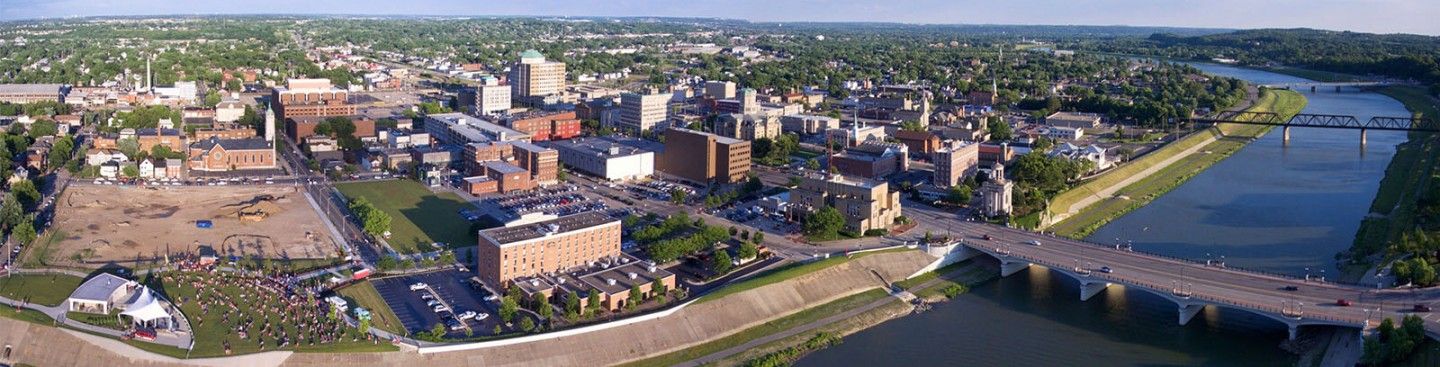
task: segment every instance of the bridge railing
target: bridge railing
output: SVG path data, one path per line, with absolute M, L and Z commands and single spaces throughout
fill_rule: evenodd
M 1130 249 L 1126 250 L 1117 249 L 1115 245 L 1107 245 L 1080 239 L 1065 239 L 1072 241 L 1097 247 L 1112 251 L 1130 252 L 1163 259 L 1207 267 L 1233 271 L 1267 276 L 1285 279 L 1312 282 L 1317 281 L 1313 278 L 1306 279 L 1306 277 L 1269 271 L 1229 266 L 1216 266 L 1204 261 L 1185 258 L 1148 251 Z M 1322 283 L 1326 283 L 1359 286 L 1364 286 L 1363 284 L 1326 279 Z
M 1160 284 L 1135 279 L 1125 278 L 1108 273 L 1092 272 L 1088 274 L 1075 274 L 1083 278 L 1090 278 L 1102 280 L 1109 282 L 1147 288 L 1156 291 L 1169 293 L 1178 298 L 1197 300 L 1208 303 L 1268 313 L 1288 317 L 1298 309 L 1301 313 L 1300 320 L 1308 319 L 1325 321 L 1346 324 L 1364 324 L 1365 320 L 1361 318 L 1340 317 L 1312 312 L 1304 313 L 1305 306 L 1297 306 L 1293 308 L 1280 307 L 1226 297 L 1222 297 L 1194 291 L 1185 284 Z M 1008 255 L 1017 258 L 1054 269 L 1064 269 L 1069 270 L 1072 265 L 1066 265 L 1044 260 L 1021 254 Z M 1177 286 L 1185 290 L 1183 296 L 1177 294 Z

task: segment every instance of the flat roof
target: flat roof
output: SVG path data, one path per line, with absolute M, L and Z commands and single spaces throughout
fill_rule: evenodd
M 635 145 L 626 144 L 609 138 L 576 138 L 576 139 L 557 141 L 550 143 L 550 145 L 582 154 L 596 157 L 625 156 L 635 155 L 650 152 Z M 617 154 L 610 154 L 611 147 L 616 148 Z
M 516 141 L 510 143 L 513 147 L 532 152 L 543 152 L 551 149 L 534 144 L 529 142 L 520 141 Z
M 480 231 L 479 235 L 501 246 L 513 243 L 554 235 L 559 235 L 600 226 L 612 223 L 619 223 L 620 220 L 612 218 L 600 212 L 591 211 L 544 221 L 519 226 L 494 228 Z
M 102 273 L 87 280 L 74 290 L 68 298 L 84 300 L 108 302 L 112 294 L 118 289 L 129 283 L 130 281 L 115 275 L 107 273 Z
M 509 163 L 500 161 L 485 161 L 483 166 L 491 170 L 497 171 L 503 174 L 517 173 L 527 171 L 524 169 Z
M 61 84 L 0 84 L 0 93 L 9 94 L 59 94 L 63 85 Z
M 581 276 L 580 280 L 593 287 L 608 294 L 615 294 L 628 292 L 632 287 L 650 283 L 657 279 L 662 279 L 674 275 L 665 269 L 646 262 L 642 262 L 630 257 L 622 257 L 619 259 L 626 259 L 627 263 Z M 614 284 L 610 284 L 609 280 L 614 280 Z M 635 278 L 630 278 L 632 273 Z

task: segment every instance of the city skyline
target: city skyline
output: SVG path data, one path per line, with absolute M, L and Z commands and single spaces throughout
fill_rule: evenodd
M 581 1 L 494 1 L 479 3 L 454 0 L 412 1 L 400 10 L 388 2 L 372 0 L 348 1 L 323 0 L 303 3 L 265 0 L 240 3 L 207 1 L 177 3 L 163 0 L 56 0 L 15 0 L 0 8 L 0 20 L 101 16 L 135 16 L 185 14 L 220 15 L 271 14 L 324 15 L 328 14 L 367 15 L 519 16 L 631 16 L 694 17 L 740 19 L 761 22 L 883 22 L 931 24 L 1110 25 L 1240 29 L 1269 28 L 1310 28 L 1377 33 L 1405 33 L 1440 35 L 1440 25 L 1428 17 L 1440 13 L 1440 3 L 1415 0 L 1280 0 L 1258 3 L 1240 0 L 1223 0 L 1200 2 L 1177 0 L 1105 0 L 1083 1 L 1028 0 L 1001 2 L 920 0 L 897 6 L 884 2 L 809 0 L 776 3 L 751 0 L 682 4 L 665 0 Z

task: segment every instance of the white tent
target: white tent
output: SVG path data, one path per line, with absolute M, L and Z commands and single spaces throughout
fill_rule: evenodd
M 170 314 L 148 288 L 142 288 L 134 301 L 127 305 L 126 310 L 120 315 L 131 317 L 135 322 L 153 327 L 160 327 L 169 328 L 172 324 Z

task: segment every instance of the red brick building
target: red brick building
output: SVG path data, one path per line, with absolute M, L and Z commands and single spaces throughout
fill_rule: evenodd
M 190 170 L 207 171 L 221 171 L 255 169 L 271 169 L 276 168 L 276 153 L 273 146 L 262 138 L 230 139 L 212 138 L 195 143 L 189 148 L 189 166 Z
M 540 141 L 569 139 L 579 135 L 581 130 L 581 123 L 574 111 L 535 111 L 506 117 L 501 120 L 500 124 L 509 128 L 529 134 L 533 141 Z

